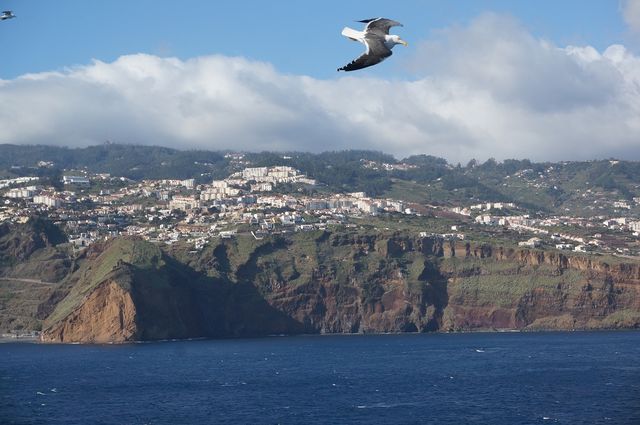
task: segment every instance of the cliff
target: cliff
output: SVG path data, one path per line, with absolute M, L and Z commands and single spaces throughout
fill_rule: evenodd
M 252 285 L 228 282 L 223 279 L 210 277 L 191 268 L 165 254 L 156 245 L 136 239 L 122 238 L 91 247 L 78 261 L 79 267 L 68 279 L 61 290 L 64 294 L 53 302 L 54 307 L 45 321 L 41 339 L 46 342 L 84 342 L 95 343 L 203 337 L 249 336 L 300 331 L 292 320 L 269 306 L 257 293 Z
M 251 336 L 286 333 L 340 333 L 452 331 L 486 329 L 573 329 L 634 328 L 640 327 L 640 265 L 603 260 L 597 257 L 565 255 L 561 253 L 446 242 L 435 238 L 420 238 L 397 234 L 384 235 L 353 231 L 349 232 L 308 232 L 261 240 L 240 236 L 236 239 L 215 241 L 199 253 L 190 252 L 186 247 L 174 246 L 164 251 L 148 242 L 123 238 L 90 248 L 78 262 L 78 267 L 65 282 L 66 291 L 46 320 L 43 340 L 53 342 L 117 342 L 173 338 Z
M 13 225 L 5 223 L 0 224 L 0 333 L 15 331 L 29 331 L 41 329 L 43 316 L 39 314 L 42 304 L 48 300 L 61 282 L 70 272 L 73 265 L 69 248 L 65 244 L 67 240 L 63 232 L 49 221 L 39 218 L 33 218 L 26 223 Z
M 451 257 L 442 260 L 442 271 L 448 275 L 449 306 L 445 313 L 444 330 L 461 330 L 483 328 L 528 329 L 573 329 L 636 328 L 640 326 L 640 268 L 638 264 L 621 263 L 614 259 L 604 260 L 592 256 L 566 255 L 561 253 L 537 250 L 518 250 L 480 246 L 472 247 L 468 244 L 463 247 L 458 246 L 455 252 L 465 251 L 464 257 Z

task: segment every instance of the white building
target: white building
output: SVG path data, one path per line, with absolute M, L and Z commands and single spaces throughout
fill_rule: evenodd
M 245 180 L 249 180 L 267 176 L 269 171 L 270 170 L 266 167 L 257 167 L 253 168 L 245 168 L 242 172 L 242 176 Z
M 188 211 L 197 208 L 201 207 L 200 201 L 192 197 L 183 197 L 175 196 L 169 203 L 169 207 L 171 210 L 178 209 L 176 210 Z
M 42 195 L 38 196 L 34 196 L 33 201 L 36 204 L 40 204 L 45 205 L 49 207 L 56 208 L 58 208 L 62 206 L 62 200 L 58 198 L 51 196 L 45 195 Z
M 66 184 L 89 185 L 90 184 L 90 180 L 86 177 L 82 176 L 63 176 L 63 182 L 66 186 Z
M 211 186 L 214 188 L 227 188 L 229 187 L 229 183 L 223 180 L 214 180 L 213 182 L 212 180 Z
M 10 189 L 5 195 L 6 197 L 16 199 L 20 198 L 21 199 L 30 198 L 34 196 L 36 192 L 34 189 L 30 188 L 13 188 L 15 189 Z
M 475 218 L 475 222 L 481 224 L 495 226 L 500 225 L 501 221 L 505 219 L 501 217 L 492 216 L 487 214 L 482 214 L 484 215 L 480 215 Z
M 373 214 L 377 213 L 378 209 L 371 201 L 363 200 L 358 200 L 357 205 L 358 209 L 365 213 L 369 214 Z
M 555 245 L 555 248 L 561 250 L 572 250 L 574 249 L 574 245 L 566 243 L 560 243 Z
M 251 192 L 269 192 L 273 190 L 273 186 L 272 183 L 264 182 L 265 183 L 260 183 L 252 184 L 251 187 Z
M 541 246 L 543 244 L 542 243 L 541 239 L 534 237 L 526 241 L 519 242 L 518 245 L 524 247 L 536 248 Z
M 186 179 L 181 181 L 181 185 L 188 189 L 193 189 L 195 186 L 195 180 L 193 179 Z

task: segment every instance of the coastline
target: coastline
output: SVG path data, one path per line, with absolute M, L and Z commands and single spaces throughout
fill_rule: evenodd
M 29 343 L 47 345 L 96 345 L 94 346 L 107 345 L 150 344 L 159 343 L 183 342 L 192 341 L 222 341 L 252 339 L 286 338 L 291 337 L 337 337 L 377 336 L 414 335 L 458 335 L 481 334 L 500 334 L 511 333 L 515 334 L 526 333 L 594 333 L 617 332 L 640 332 L 640 328 L 614 328 L 572 329 L 559 329 L 486 329 L 451 331 L 421 332 L 392 332 L 340 333 L 314 333 L 292 334 L 277 334 L 257 336 L 237 336 L 209 338 L 209 337 L 180 338 L 153 340 L 136 340 L 120 342 L 108 342 L 104 343 L 84 342 L 45 342 L 41 340 L 39 336 L 26 336 L 14 337 L 0 336 L 0 343 Z
M 0 344 L 7 343 L 17 343 L 15 342 L 24 343 L 40 343 L 40 337 L 38 336 L 9 336 L 3 335 L 1 336 L 0 337 Z

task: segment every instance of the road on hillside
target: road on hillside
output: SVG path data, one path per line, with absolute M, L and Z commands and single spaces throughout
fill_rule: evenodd
M 9 277 L 0 277 L 0 281 L 7 281 L 16 282 L 31 283 L 47 285 L 54 285 L 57 283 L 53 282 L 48 282 L 36 279 L 17 278 Z

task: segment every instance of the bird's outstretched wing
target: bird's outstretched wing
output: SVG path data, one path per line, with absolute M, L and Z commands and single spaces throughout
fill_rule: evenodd
M 390 19 L 384 18 L 375 18 L 358 21 L 367 24 L 365 28 L 365 32 L 376 32 L 381 34 L 388 35 L 391 27 L 398 26 L 403 26 L 402 24 L 396 21 Z
M 352 71 L 368 67 L 377 64 L 392 55 L 392 51 L 386 47 L 383 41 L 377 37 L 369 37 L 365 36 L 365 40 L 367 47 L 367 51 L 363 54 L 348 64 L 338 69 L 338 71 Z

